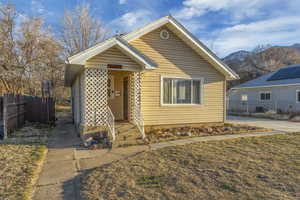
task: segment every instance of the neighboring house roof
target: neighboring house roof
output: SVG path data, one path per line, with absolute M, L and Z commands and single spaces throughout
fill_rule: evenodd
M 157 67 L 155 63 L 145 55 L 140 52 L 127 42 L 129 42 L 146 34 L 156 29 L 166 25 L 173 30 L 176 34 L 180 35 L 185 42 L 199 54 L 201 55 L 219 71 L 224 74 L 227 80 L 232 80 L 240 78 L 233 70 L 224 63 L 211 51 L 202 43 L 196 38 L 186 29 L 177 21 L 171 16 L 167 16 L 160 19 L 142 27 L 130 33 L 120 36 L 113 37 L 106 40 L 91 47 L 68 58 L 67 64 L 72 64 L 67 66 L 71 67 L 73 63 L 79 65 L 84 65 L 87 60 L 95 56 L 116 45 L 122 49 L 137 61 L 143 64 L 146 69 L 154 69 Z M 67 72 L 65 75 L 68 76 Z
M 252 88 L 271 87 L 287 86 L 292 85 L 300 85 L 300 78 L 296 78 L 300 76 L 300 65 L 292 65 L 290 66 L 286 66 L 268 74 L 262 76 L 258 78 L 244 83 L 234 87 L 231 89 L 241 89 Z

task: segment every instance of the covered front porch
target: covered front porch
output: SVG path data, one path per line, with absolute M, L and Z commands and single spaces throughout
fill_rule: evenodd
M 108 131 L 114 141 L 117 136 L 115 126 L 116 121 L 120 121 L 130 123 L 136 126 L 142 137 L 145 137 L 143 120 L 141 112 L 141 79 L 142 73 L 146 70 L 156 69 L 156 64 L 146 56 L 136 49 L 123 39 L 118 36 L 116 36 L 78 54 L 69 58 L 69 62 L 66 66 L 65 77 L 65 85 L 72 87 L 72 106 L 74 122 L 83 140 L 89 137 L 90 133 L 103 129 Z
M 74 121 L 78 129 L 83 140 L 96 132 L 103 131 L 108 131 L 113 141 L 117 138 L 116 124 L 118 122 L 127 123 L 135 125 L 142 137 L 144 137 L 144 128 L 140 105 L 141 98 L 140 87 L 141 71 L 122 69 L 120 64 L 118 69 L 110 67 L 114 65 L 108 65 L 106 66 L 89 68 L 85 68 L 78 76 L 72 88 L 72 97 L 73 115 Z

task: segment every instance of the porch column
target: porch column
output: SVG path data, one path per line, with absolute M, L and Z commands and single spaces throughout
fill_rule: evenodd
M 141 118 L 141 80 L 141 73 L 139 72 L 133 72 L 131 76 L 131 121 L 135 122 Z
M 84 126 L 102 126 L 106 125 L 107 113 L 107 102 L 108 98 L 107 89 L 108 71 L 107 69 L 93 68 L 87 68 L 84 74 L 85 90 L 83 99 L 86 101 L 82 102 L 84 104 Z

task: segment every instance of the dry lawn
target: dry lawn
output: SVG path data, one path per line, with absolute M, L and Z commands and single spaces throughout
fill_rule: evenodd
M 155 151 L 145 152 L 125 160 L 118 161 L 106 166 L 101 167 L 87 173 L 82 179 L 81 190 L 81 194 L 84 199 L 94 200 L 99 199 L 181 199 L 197 200 L 202 199 L 208 200 L 213 199 L 300 199 L 300 134 L 290 134 L 288 135 L 266 136 L 262 137 L 244 138 L 231 140 L 199 143 L 182 146 L 170 147 Z
M 55 107 L 56 111 L 60 112 L 61 111 L 70 111 L 71 110 L 71 106 L 67 105 L 56 105 Z
M 44 146 L 32 145 L 20 145 L 0 144 L 0 200 L 6 200 L 29 199 L 33 188 L 32 184 L 36 174 L 35 174 L 39 164 L 44 154 L 46 149 Z

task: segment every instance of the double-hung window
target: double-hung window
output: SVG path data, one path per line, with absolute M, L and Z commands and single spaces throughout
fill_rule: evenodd
M 270 101 L 271 99 L 271 92 L 260 92 L 260 100 L 263 101 Z
M 246 94 L 242 94 L 241 97 L 241 101 L 245 102 L 248 101 L 248 95 Z
M 202 104 L 202 88 L 203 82 L 201 78 L 197 79 L 193 79 L 177 78 L 162 77 L 162 103 L 163 105 L 190 104 Z

